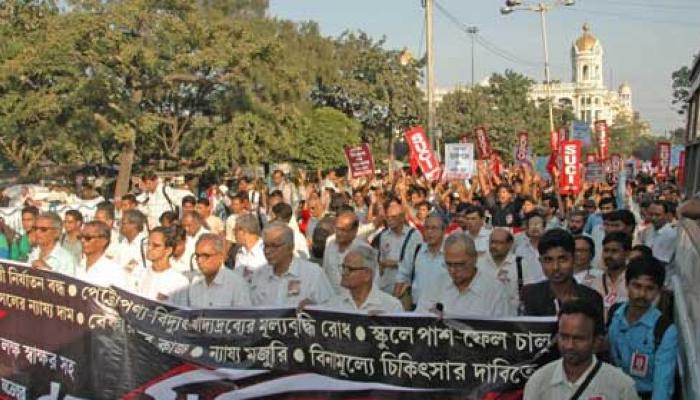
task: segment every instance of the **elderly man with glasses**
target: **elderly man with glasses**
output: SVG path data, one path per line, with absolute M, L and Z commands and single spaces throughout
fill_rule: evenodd
M 324 271 L 315 264 L 294 255 L 294 234 L 292 230 L 287 224 L 280 222 L 273 222 L 267 226 L 263 232 L 263 238 L 264 254 L 269 263 L 256 271 L 252 278 L 251 289 L 253 304 L 257 306 L 288 306 L 295 307 L 310 304 L 322 304 L 329 300 L 335 293 Z
M 225 240 L 220 235 L 212 233 L 204 233 L 198 239 L 195 246 L 194 256 L 201 275 L 195 277 L 187 289 L 176 293 L 173 300 L 175 304 L 192 308 L 223 308 L 247 306 L 251 305 L 250 292 L 248 284 L 240 275 L 229 269 L 224 267 L 224 263 L 226 255 Z
M 81 279 L 98 286 L 108 286 L 113 285 L 124 289 L 131 290 L 128 284 L 128 278 L 125 270 L 106 255 L 106 250 L 110 244 L 111 228 L 103 222 L 94 220 L 84 224 L 79 238 L 82 244 L 83 256 L 76 276 Z
M 371 314 L 384 313 L 396 313 L 404 311 L 401 302 L 396 298 L 378 289 L 374 284 L 374 278 L 378 270 L 377 254 L 375 250 L 365 245 L 353 245 L 348 251 L 344 258 L 341 266 L 342 276 L 340 284 L 345 290 L 328 301 L 324 306 L 338 310 L 357 311 L 364 311 Z
M 515 314 L 509 304 L 509 296 L 492 272 L 477 268 L 477 251 L 473 240 L 462 231 L 448 236 L 444 243 L 444 258 L 451 280 L 441 287 L 432 288 L 429 292 L 423 294 L 417 308 L 417 312 L 434 312 L 438 314 L 465 316 L 463 315 L 476 316 L 503 317 Z
M 59 241 L 62 229 L 62 222 L 60 217 L 54 213 L 45 213 L 37 217 L 34 224 L 33 229 L 35 236 L 36 246 L 29 255 L 28 262 L 35 268 L 53 271 L 71 276 L 76 276 L 76 267 L 75 260 L 72 254 L 62 247 Z

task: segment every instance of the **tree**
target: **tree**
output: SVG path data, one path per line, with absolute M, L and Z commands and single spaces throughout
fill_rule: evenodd
M 360 136 L 361 124 L 335 109 L 328 107 L 313 109 L 307 130 L 301 140 L 299 147 L 300 151 L 299 158 L 304 160 L 313 168 L 325 169 L 344 165 L 345 161 L 343 149 L 345 145 L 352 145 L 360 142 Z
M 507 69 L 504 74 L 492 74 L 488 86 L 477 86 L 466 89 L 459 89 L 444 96 L 437 109 L 438 123 L 447 142 L 457 142 L 465 133 L 473 140 L 472 134 L 475 128 L 482 126 L 487 127 L 492 147 L 506 160 L 512 159 L 513 150 L 516 140 L 518 131 L 524 130 L 530 132 L 530 145 L 536 154 L 549 154 L 549 125 L 548 112 L 546 102 L 538 107 L 527 96 L 533 81 L 522 75 Z M 554 108 L 555 126 L 567 125 L 573 118 L 570 110 Z
M 672 73 L 671 77 L 672 79 L 672 97 L 673 95 L 672 105 L 676 107 L 678 114 L 683 115 L 687 109 L 687 101 L 689 96 L 691 72 L 690 68 L 687 66 L 683 66 Z M 692 59 L 696 60 L 700 54 L 696 54 Z

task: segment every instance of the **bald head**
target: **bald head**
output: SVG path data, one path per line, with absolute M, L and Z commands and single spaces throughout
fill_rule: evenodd
M 458 232 L 452 234 L 445 239 L 444 247 L 446 252 L 449 248 L 449 250 L 456 252 L 459 251 L 469 256 L 477 257 L 477 253 L 474 241 L 468 236 L 462 232 Z

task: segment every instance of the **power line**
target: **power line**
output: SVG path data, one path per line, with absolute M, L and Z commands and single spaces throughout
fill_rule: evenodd
M 663 19 L 647 18 L 639 16 L 605 11 L 595 10 L 596 11 L 583 9 L 576 7 L 567 7 L 561 9 L 570 11 L 600 16 L 600 15 L 613 17 L 624 20 L 632 20 L 662 24 L 671 24 L 676 26 L 680 26 L 697 28 L 699 27 L 697 23 L 692 23 L 688 21 L 684 21 Z

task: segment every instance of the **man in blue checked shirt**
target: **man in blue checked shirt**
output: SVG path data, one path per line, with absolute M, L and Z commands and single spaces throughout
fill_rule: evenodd
M 629 301 L 611 309 L 612 318 L 609 323 L 608 336 L 612 362 L 635 380 L 636 389 L 642 399 L 664 400 L 671 399 L 673 394 L 678 345 L 678 333 L 676 327 L 671 322 L 670 317 L 664 314 L 654 305 L 654 301 L 659 295 L 665 279 L 665 268 L 653 257 L 637 257 L 629 262 L 625 276 L 628 291 Z

